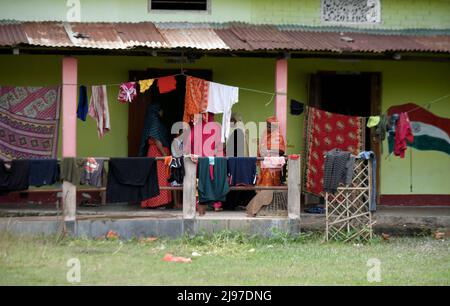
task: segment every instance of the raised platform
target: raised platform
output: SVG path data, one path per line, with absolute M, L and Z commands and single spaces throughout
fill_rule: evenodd
M 211 233 L 227 230 L 238 230 L 250 234 L 268 236 L 277 231 L 297 233 L 299 229 L 303 231 L 323 231 L 325 227 L 325 215 L 302 214 L 300 222 L 291 221 L 283 217 L 264 217 L 248 218 L 243 211 L 232 211 L 208 212 L 204 217 L 198 217 L 194 220 L 183 220 L 181 211 L 173 210 L 145 210 L 128 206 L 108 206 L 100 208 L 79 208 L 75 228 L 75 235 L 81 237 L 97 238 L 103 236 L 110 230 L 118 232 L 121 237 L 127 239 L 135 237 L 146 237 L 155 236 L 176 238 L 184 234 Z M 374 227 L 376 232 L 408 234 L 439 229 L 450 230 L 450 207 L 379 207 L 378 211 L 373 215 L 377 223 Z M 40 208 L 8 208 L 2 207 L 0 211 L 0 230 L 7 231 L 17 234 L 48 235 L 56 234 L 61 231 L 63 225 L 62 216 L 56 216 L 55 210 Z

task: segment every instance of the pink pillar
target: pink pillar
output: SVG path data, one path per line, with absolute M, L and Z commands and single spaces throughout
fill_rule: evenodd
M 276 63 L 276 82 L 275 80 L 276 94 L 277 92 L 275 103 L 275 113 L 280 124 L 280 130 L 287 143 L 286 135 L 287 121 L 287 96 L 288 74 L 288 63 L 287 59 L 278 59 Z
M 62 65 L 62 78 L 63 82 L 62 95 L 62 99 L 63 103 L 62 108 L 62 157 L 76 157 L 76 140 L 77 114 L 76 116 L 77 108 L 77 69 L 78 71 L 77 59 L 72 57 L 64 57 Z

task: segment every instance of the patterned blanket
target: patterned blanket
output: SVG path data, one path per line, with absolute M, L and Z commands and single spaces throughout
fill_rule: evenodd
M 350 152 L 355 155 L 364 149 L 365 119 L 362 117 L 355 117 L 332 113 L 321 110 L 308 106 L 306 116 L 305 136 L 306 162 L 305 168 L 306 172 L 306 176 L 305 191 L 318 196 L 323 196 L 324 157 L 325 153 L 335 148 Z
M 61 91 L 60 87 L 10 87 L 0 86 L 0 158 L 5 160 L 14 159 L 41 159 L 56 158 L 58 145 L 59 118 Z

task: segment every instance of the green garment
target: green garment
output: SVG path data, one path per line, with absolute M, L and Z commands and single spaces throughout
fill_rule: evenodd
M 217 201 L 226 202 L 226 196 L 229 191 L 229 187 L 227 171 L 227 162 L 226 158 L 215 158 L 214 165 L 214 178 L 215 179 L 211 180 L 210 171 L 210 167 L 209 158 L 198 158 L 198 178 L 199 180 L 198 185 L 199 203 L 219 202 Z
M 67 181 L 77 186 L 80 182 L 80 162 L 78 162 L 76 158 L 63 158 L 61 162 L 61 166 L 60 179 L 64 181 Z

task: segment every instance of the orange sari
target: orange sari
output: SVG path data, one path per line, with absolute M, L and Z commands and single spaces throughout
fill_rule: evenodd
M 279 132 L 278 128 L 270 132 L 265 131 L 261 140 L 258 154 L 260 157 L 273 156 L 279 156 L 281 151 L 282 155 L 286 150 L 284 138 Z M 281 186 L 281 179 L 282 169 L 259 168 L 261 169 L 258 179 L 257 185 L 262 186 Z M 271 150 L 276 150 L 279 152 L 271 152 Z

